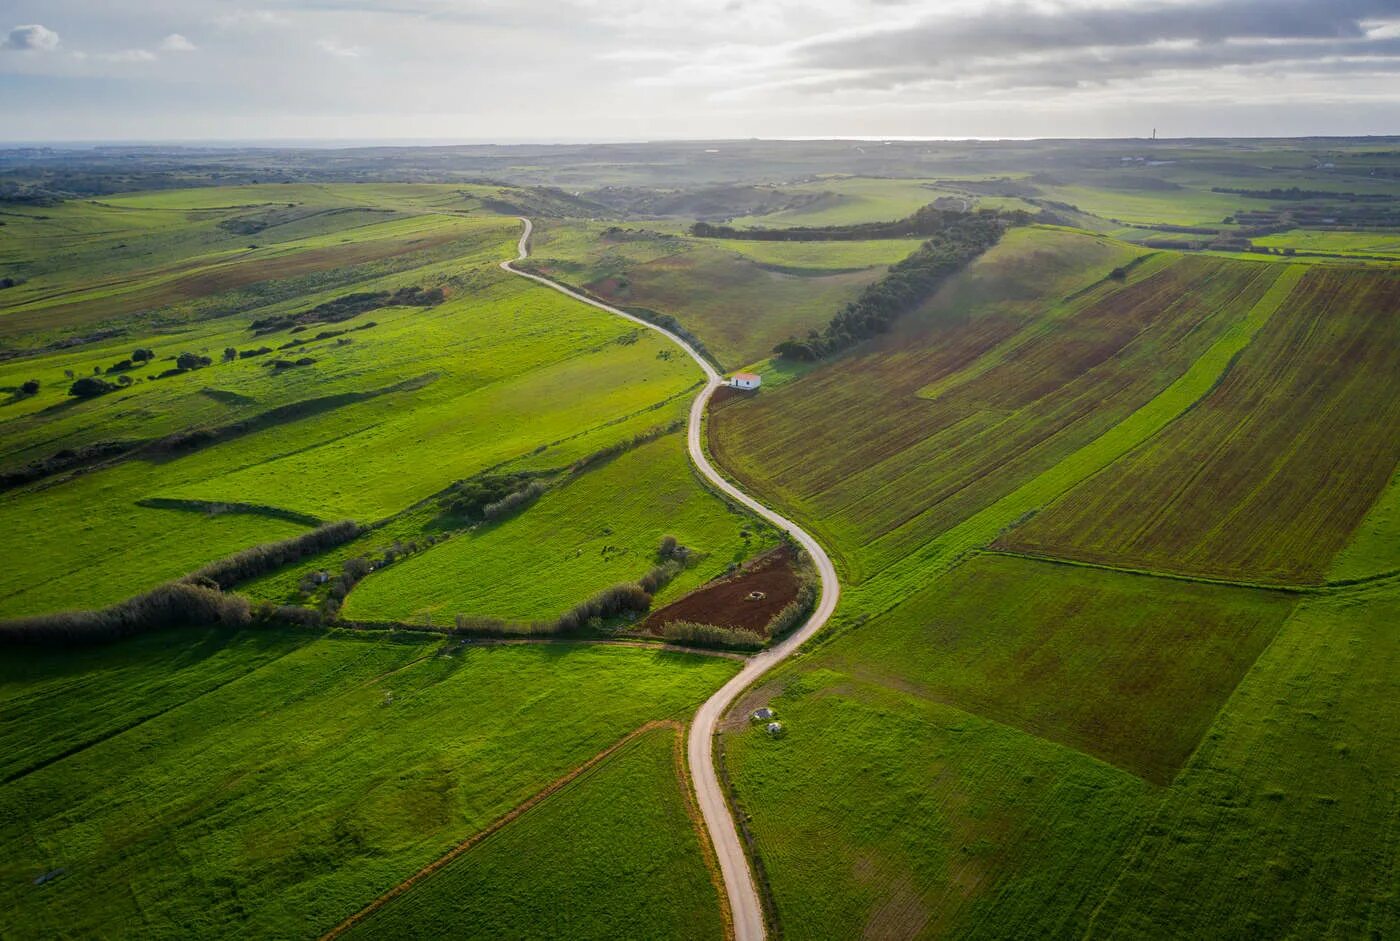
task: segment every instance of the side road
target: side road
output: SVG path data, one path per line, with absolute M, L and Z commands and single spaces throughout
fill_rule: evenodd
M 791 535 L 811 557 L 821 581 L 819 600 L 808 621 L 781 641 L 748 659 L 744 668 L 700 707 L 691 726 L 686 752 L 697 800 L 717 855 L 731 909 L 736 941 L 757 941 L 766 935 L 762 908 L 750 867 L 714 766 L 713 745 L 719 720 L 738 695 L 765 673 L 788 656 L 826 624 L 837 604 L 840 588 L 834 566 L 822 547 L 802 528 L 751 497 L 720 475 L 710 463 L 702 447 L 702 421 L 713 392 L 723 385 L 723 378 L 701 355 L 680 337 L 643 319 L 575 292 L 546 278 L 515 268 L 513 263 L 528 258 L 528 243 L 533 227 L 529 218 L 520 218 L 525 227 L 519 241 L 517 259 L 500 263 L 503 269 L 666 336 L 685 351 L 703 370 L 707 381 L 690 408 L 687 436 L 690 458 L 700 473 L 724 494 Z

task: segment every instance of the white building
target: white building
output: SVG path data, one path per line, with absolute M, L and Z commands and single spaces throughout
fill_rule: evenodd
M 733 375 L 730 380 L 730 385 L 735 388 L 746 390 L 753 390 L 759 388 L 761 382 L 761 378 L 758 374 L 745 372 L 740 372 Z

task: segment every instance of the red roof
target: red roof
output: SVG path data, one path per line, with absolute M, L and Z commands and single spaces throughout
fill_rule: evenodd
M 759 380 L 761 377 L 757 374 L 745 372 L 734 373 L 733 378 L 736 380 Z

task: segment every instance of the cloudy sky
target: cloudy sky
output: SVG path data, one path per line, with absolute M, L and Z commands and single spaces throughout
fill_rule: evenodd
M 1400 133 L 1400 0 L 645 0 L 285 0 L 273 3 L 196 0 L 0 0 L 0 140 L 336 139 L 533 140 L 843 136 L 1139 136 L 1158 126 L 1164 136 Z

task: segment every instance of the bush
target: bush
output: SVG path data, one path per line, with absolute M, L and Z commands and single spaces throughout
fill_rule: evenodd
M 229 347 L 224 349 L 222 358 L 225 363 L 235 360 L 238 356 L 238 349 L 231 347 Z
M 176 358 L 176 367 L 183 370 L 189 370 L 201 368 L 211 365 L 212 361 L 209 357 L 187 352 L 183 352 Z
M 556 623 L 557 632 L 570 633 L 580 630 L 593 618 L 605 618 L 629 611 L 644 612 L 650 607 L 652 596 L 636 583 L 622 583 L 606 589 L 560 616 Z
M 304 557 L 347 542 L 361 534 L 361 527 L 351 519 L 321 526 L 314 530 L 282 541 L 258 545 L 200 568 L 181 581 L 186 583 L 207 578 L 225 590 L 238 583 L 274 570 Z
M 107 608 L 66 612 L 0 621 L 0 643 L 73 646 L 111 641 L 140 633 L 168 628 L 214 624 L 245 625 L 251 621 L 250 607 L 246 598 L 225 594 L 204 584 L 171 583 Z
M 19 391 L 26 396 L 31 396 L 36 394 L 40 391 L 41 385 L 39 380 L 35 379 L 24 381 L 20 387 Z
M 146 348 L 139 348 L 134 350 L 130 358 L 135 362 L 146 362 L 154 359 L 154 351 Z
M 731 629 L 709 624 L 681 621 L 667 623 L 661 630 L 661 636 L 670 642 L 695 646 L 740 649 L 760 649 L 763 645 L 763 639 L 749 632 Z
M 536 499 L 548 489 L 546 485 L 540 481 L 534 479 L 524 487 L 509 494 L 497 501 L 485 505 L 480 509 L 485 520 L 496 520 L 517 511 Z
M 240 351 L 238 353 L 239 358 L 249 358 L 264 355 L 273 352 L 271 347 L 264 346 L 259 348 L 252 348 Z
M 85 377 L 77 380 L 71 385 L 68 394 L 78 398 L 92 398 L 114 391 L 119 387 L 115 384 L 95 377 Z

